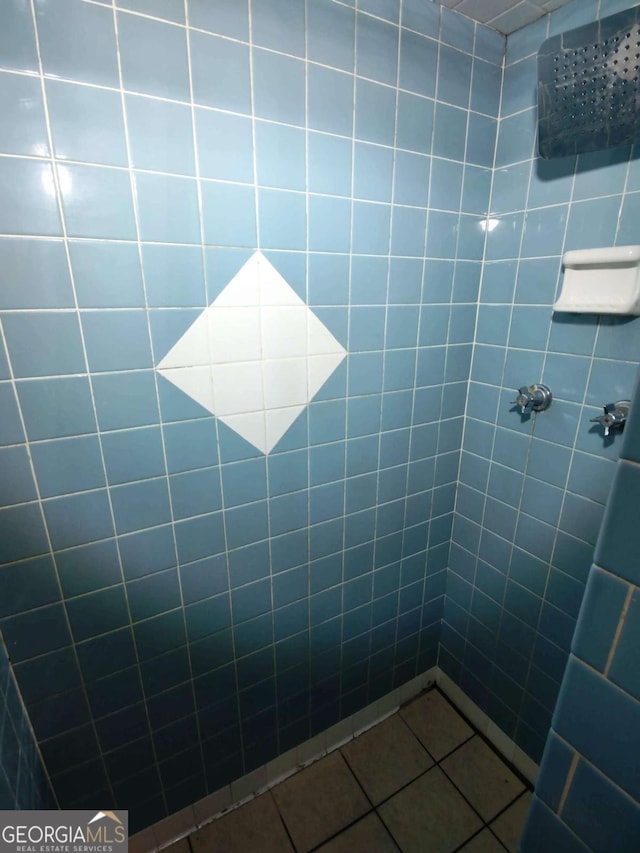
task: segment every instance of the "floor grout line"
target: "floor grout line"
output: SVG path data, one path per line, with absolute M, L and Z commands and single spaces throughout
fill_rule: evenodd
M 416 742 L 416 746 L 433 762 L 427 769 L 421 772 L 376 804 L 372 799 L 343 750 L 348 744 L 343 745 L 336 750 L 342 763 L 362 794 L 368 806 L 367 810 L 311 848 L 307 853 L 314 853 L 339 838 L 358 824 L 373 815 L 382 825 L 386 834 L 398 851 L 402 851 L 402 847 L 385 821 L 380 809 L 426 775 L 438 768 L 443 776 L 453 788 L 466 807 L 470 809 L 481 824 L 477 830 L 460 844 L 452 849 L 451 853 L 461 851 L 474 839 L 487 830 L 502 850 L 510 850 L 498 836 L 492 825 L 515 804 L 530 793 L 531 786 L 466 717 L 449 700 L 436 686 L 403 705 L 393 714 L 384 721 L 396 718 Z M 482 816 L 442 765 L 455 753 L 466 746 L 477 736 L 499 759 L 502 765 L 511 772 L 524 787 L 488 820 Z M 472 734 L 464 739 L 437 761 L 400 711 L 418 701 L 431 692 L 435 692 L 446 702 L 449 709 L 460 717 L 471 728 Z M 280 821 L 294 852 L 301 853 L 301 849 L 296 844 L 272 790 L 265 792 L 270 795 Z M 374 731 L 381 724 L 379 723 L 361 734 L 365 735 Z M 191 840 L 193 833 L 188 837 L 190 851 L 194 850 Z M 287 779 L 290 779 L 309 768 L 303 768 Z

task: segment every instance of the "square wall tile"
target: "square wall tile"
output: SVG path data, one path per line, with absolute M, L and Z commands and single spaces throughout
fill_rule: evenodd
M 107 8 L 84 3 L 79 0 L 64 0 L 54 8 L 48 0 L 39 0 L 35 5 L 37 26 L 44 73 L 59 77 L 118 88 L 119 81 L 113 11 Z
M 397 143 L 399 147 L 426 154 L 430 154 L 432 150 L 432 140 L 434 117 L 434 103 L 430 99 L 420 98 L 410 93 L 398 92 Z
M 9 353 L 15 377 L 20 378 L 47 375 L 76 374 L 85 372 L 85 365 L 77 314 L 73 312 L 30 312 L 28 313 L 13 313 L 4 317 L 3 321 Z
M 84 241 L 72 241 L 68 244 L 78 304 L 82 308 L 98 308 L 143 307 L 145 302 L 139 256 L 137 246 L 124 243 L 82 240 Z
M 185 102 L 190 102 L 190 93 L 187 54 L 186 33 L 184 29 L 153 20 L 132 15 L 118 13 L 118 37 L 121 57 L 123 85 L 126 90 L 148 94 Z
M 352 168 L 352 144 L 349 139 L 336 137 L 332 135 L 310 131 L 307 136 L 308 144 L 308 186 L 310 192 L 344 196 L 351 196 Z
M 255 190 L 249 187 L 213 182 L 202 182 L 202 193 L 204 238 L 206 243 L 221 246 L 246 246 L 254 248 L 256 244 Z
M 98 421 L 102 430 L 119 429 L 157 423 L 159 419 L 155 377 L 153 371 L 130 371 L 123 373 L 97 374 L 93 379 L 93 387 Z
M 58 159 L 76 160 L 106 165 L 128 166 L 121 98 L 120 93 L 98 88 L 78 85 L 50 79 L 46 81 L 47 100 L 55 154 Z
M 438 83 L 437 95 L 438 99 L 464 108 L 468 107 L 470 95 L 472 62 L 471 57 L 467 54 L 441 44 L 439 50 Z
M 352 9 L 332 3 L 331 0 L 314 0 L 307 7 L 307 21 L 308 59 L 317 62 L 351 72 L 354 66 L 355 34 L 355 13 Z
M 67 610 L 74 639 L 78 641 L 122 627 L 129 622 L 127 607 L 123 586 L 119 585 L 109 589 L 100 591 L 81 597 L 75 598 L 67 602 Z
M 37 500 L 37 495 L 25 447 L 13 447 L 0 450 L 0 461 L 6 476 L 0 488 L 0 505 L 4 507 L 14 504 Z
M 360 254 L 387 254 L 389 245 L 390 217 L 390 206 L 383 204 L 376 204 L 363 201 L 355 201 L 353 205 L 353 218 L 352 251 Z
M 309 65 L 307 77 L 307 119 L 309 127 L 313 129 L 348 136 L 352 136 L 353 119 L 354 80 L 352 76 L 319 66 Z M 304 101 L 302 100 L 297 114 L 298 120 L 286 117 L 282 118 L 277 115 L 265 116 L 301 125 L 304 121 L 303 114 Z
M 3 74 L 0 80 L 0 106 L 7 120 L 0 132 L 0 149 L 3 153 L 42 156 L 47 156 L 49 152 L 44 116 L 41 85 L 37 79 L 15 74 Z
M 125 99 L 129 140 L 131 151 L 131 165 L 136 168 L 154 171 L 191 175 L 195 174 L 194 148 L 191 110 L 188 106 L 135 95 L 127 95 Z
M 363 199 L 391 202 L 393 167 L 394 163 L 393 150 L 389 148 L 363 143 L 356 143 L 354 153 L 354 196 Z
M 562 686 L 554 718 L 554 727 L 557 733 L 588 760 L 606 774 L 629 794 L 637 799 L 639 785 L 638 774 L 625 758 L 633 748 L 637 736 L 629 722 L 637 712 L 637 703 L 633 698 L 575 659 L 571 657 Z M 593 738 L 594 725 L 607 733 L 607 737 Z M 598 696 L 599 701 L 595 703 L 585 701 L 587 696 Z M 613 728 L 606 723 L 611 719 L 616 719 L 618 724 Z
M 249 183 L 254 181 L 252 124 L 251 119 L 210 110 L 195 109 L 198 160 L 200 175 L 207 178 L 217 178 Z
M 46 538 L 46 534 L 40 509 L 34 504 L 28 504 L 17 507 L 9 507 L 0 511 L 0 529 L 3 534 L 0 549 L 0 563 L 6 563 L 45 553 L 49 550 Z
M 270 0 L 269 4 L 261 4 L 254 7 L 252 17 L 252 37 L 254 44 L 277 51 L 303 57 L 305 53 L 305 9 L 295 0 Z
M 0 189 L 5 200 L 0 217 L 0 230 L 5 234 L 22 234 L 52 236 L 62 236 L 61 222 L 56 202 L 56 188 L 51 164 L 18 158 L 0 158 Z
M 31 380 L 17 383 L 17 392 L 29 439 L 33 441 L 43 439 L 95 432 L 96 426 L 89 383 L 86 377 L 63 377 L 59 378 Z
M 97 437 L 93 436 L 75 437 L 34 444 L 31 451 L 36 476 L 40 493 L 43 498 L 104 487 L 106 483 L 101 454 Z
M 356 34 L 356 73 L 360 76 L 391 85 L 396 85 L 398 72 L 398 27 L 364 14 L 358 14 Z
M 0 385 L 0 404 L 4 415 L 2 424 L 0 427 L 0 445 L 9 445 L 22 443 L 25 439 L 17 403 L 17 399 L 14 391 L 9 382 L 2 382 Z
M 72 237 L 94 237 L 112 239 L 135 239 L 136 234 L 130 176 L 126 171 L 93 166 L 75 165 L 57 165 L 58 175 L 68 235 Z
M 3 597 L 2 616 L 12 615 L 44 605 L 56 603 L 60 599 L 52 558 L 48 555 L 21 562 L 17 565 L 3 569 L 0 582 L 2 586 Z
M 315 251 L 347 252 L 349 248 L 349 237 L 351 218 L 351 202 L 345 199 L 339 199 L 314 196 L 309 196 L 309 248 Z
M 112 488 L 111 493 L 116 530 L 119 535 L 129 533 L 133 531 L 165 524 L 171 521 L 171 513 L 168 486 L 165 478 L 151 479 L 119 486 Z
M 607 846 L 612 838 L 620 839 L 616 843 L 633 846 L 634 840 L 640 830 L 640 809 L 627 797 L 605 776 L 597 771 L 592 765 L 580 759 L 577 765 L 562 813 L 563 821 L 589 846 Z M 593 809 L 588 807 L 594 796 L 603 807 L 603 814 L 609 818 L 596 817 Z
M 257 117 L 303 126 L 305 122 L 305 67 L 303 61 L 255 48 L 253 55 L 253 80 L 255 113 Z
M 1 624 L 4 637 L 12 660 L 18 661 L 25 660 L 50 651 L 70 645 L 71 640 L 66 622 L 62 605 L 56 604 L 38 610 L 4 619 Z
M 384 19 L 396 24 L 399 22 L 399 16 L 400 4 L 399 0 L 361 0 L 360 6 L 360 10 Z
M 403 29 L 401 36 L 401 47 L 399 77 L 399 87 L 411 92 L 433 98 L 435 94 L 435 85 L 438 54 L 438 47 L 437 42 L 416 33 Z
M 57 555 L 56 560 L 64 594 L 69 597 L 114 585 L 121 581 L 121 573 L 115 539 L 110 539 L 72 549 Z
M 114 531 L 109 502 L 106 490 L 98 490 L 50 499 L 44 502 L 44 511 L 53 547 L 57 549 L 75 546 L 102 539 L 113 537 Z
M 256 152 L 258 183 L 264 186 L 302 190 L 306 189 L 306 144 L 304 131 L 264 122 L 256 122 Z
M 19 71 L 38 71 L 38 61 L 35 34 L 30 7 L 26 6 L 21 0 L 10 0 L 4 8 L 5 20 L 0 40 L 0 52 L 2 67 Z
M 96 312 L 83 311 L 82 321 L 89 364 L 92 371 L 113 371 L 148 367 L 152 365 L 146 314 L 142 311 L 105 311 Z
M 261 244 L 264 248 L 283 249 L 304 249 L 306 242 L 306 208 L 305 195 L 301 193 L 264 189 L 260 189 L 259 194 L 259 217 Z
M 198 32 L 191 31 L 189 35 L 193 83 L 194 103 L 251 115 L 250 69 L 249 50 L 248 46 Z M 203 6 L 203 0 L 198 4 Z M 227 5 L 230 0 L 224 0 Z
M 164 425 L 164 439 L 168 470 L 170 474 L 218 464 L 218 454 L 215 423 L 209 416 L 207 419 Z
M 107 475 L 110 485 L 144 479 L 161 475 L 165 473 L 160 429 L 156 427 L 152 427 L 112 432 L 104 435 L 102 440 L 104 452 Z
M 0 309 L 72 308 L 74 304 L 73 295 L 64 249 L 64 244 L 60 241 L 17 239 L 4 238 L 0 242 L 0 261 L 3 271 L 0 298 Z
M 207 0 L 189 0 L 188 7 L 190 26 L 244 41 L 248 41 L 249 37 L 248 12 L 248 0 L 220 0 L 214 9 Z
M 148 304 L 155 307 L 167 307 L 177 305 L 200 307 L 205 305 L 205 292 L 202 253 L 200 247 L 161 245 L 144 245 L 143 250 L 143 263 Z M 179 280 L 180 287 L 175 286 Z
M 187 519 L 176 523 L 176 540 L 178 552 L 178 557 L 181 563 L 191 562 L 222 553 L 225 551 L 224 530 L 221 513 L 211 513 L 198 518 Z
M 222 508 L 219 472 L 217 468 L 204 468 L 197 471 L 171 476 L 170 483 L 173 510 L 175 518 L 185 518 L 204 513 L 216 511 Z
M 441 9 L 440 5 L 427 5 L 417 0 L 405 0 L 403 12 L 403 25 L 422 34 L 430 36 L 434 38 L 438 38 L 440 29 L 440 23 Z
M 427 203 L 427 197 L 429 182 L 430 161 L 428 157 L 406 151 L 397 151 L 395 156 L 394 189 L 394 203 L 425 207 Z
M 160 3 L 153 0 L 117 0 L 116 5 L 124 9 L 128 9 L 179 23 L 184 23 L 184 4 L 179 0 L 160 0 Z
M 357 138 L 367 141 L 390 145 L 394 144 L 395 126 L 396 96 L 400 99 L 399 104 L 403 103 L 404 92 L 397 94 L 394 89 L 369 81 L 356 78 L 356 85 L 355 134 Z M 345 105 L 349 102 L 345 93 Z M 399 138 L 398 145 L 403 145 Z M 405 144 L 404 147 L 411 147 Z
M 196 182 L 186 178 L 164 175 L 136 173 L 135 177 L 140 225 L 140 236 L 142 240 L 156 242 L 200 243 L 200 224 Z
M 637 630 L 640 610 L 640 599 L 637 590 L 632 595 L 622 630 L 609 672 L 610 679 L 633 695 L 636 699 L 640 699 L 640 682 L 632 662 L 634 653 L 634 637 Z

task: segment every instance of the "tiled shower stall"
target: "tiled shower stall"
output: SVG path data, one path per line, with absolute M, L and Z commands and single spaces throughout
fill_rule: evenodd
M 638 321 L 552 314 L 565 249 L 640 243 L 640 168 L 635 150 L 621 149 L 547 162 L 535 157 L 536 50 L 546 37 L 633 5 L 631 0 L 577 0 L 508 37 L 427 0 L 4 0 L 0 16 L 0 473 L 0 628 L 19 690 L 1 717 L 0 803 L 26 807 L 51 801 L 44 781 L 40 801 L 24 779 L 42 776 L 31 727 L 58 805 L 128 807 L 134 832 L 250 772 L 437 665 L 536 763 L 540 763 L 621 442 L 588 422 L 606 402 L 631 397 L 640 356 Z M 552 387 L 553 407 L 535 418 L 521 418 L 511 404 L 518 386 L 542 380 Z M 14 683 L 3 664 L 0 688 Z

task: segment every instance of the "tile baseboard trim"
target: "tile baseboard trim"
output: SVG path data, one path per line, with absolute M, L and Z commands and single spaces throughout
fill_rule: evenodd
M 435 683 L 448 698 L 518 771 L 533 784 L 539 767 L 509 738 L 486 715 L 454 682 L 437 667 L 433 667 L 354 714 L 246 775 L 193 804 L 188 806 L 132 836 L 129 841 L 129 853 L 155 853 L 184 838 L 223 814 L 236 808 L 273 787 L 294 773 L 328 754 L 393 714 L 404 704 Z
M 453 680 L 438 668 L 436 668 L 435 682 L 441 691 L 460 712 L 465 715 L 477 730 L 489 740 L 500 754 L 510 763 L 534 786 L 538 775 L 539 766 L 480 709 L 463 691 Z
M 436 667 L 432 667 L 349 717 L 228 785 L 133 835 L 129 840 L 129 853 L 154 853 L 185 837 L 225 813 L 240 806 L 278 784 L 289 776 L 340 747 L 397 711 L 399 707 L 436 683 L 438 671 Z

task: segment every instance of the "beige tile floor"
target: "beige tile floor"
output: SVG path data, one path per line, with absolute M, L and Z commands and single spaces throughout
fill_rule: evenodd
M 527 787 L 435 688 L 424 694 L 370 730 L 242 806 L 228 812 L 170 848 L 170 853 L 276 853 L 321 851 L 325 853 L 478 853 L 516 853 L 531 795 Z

